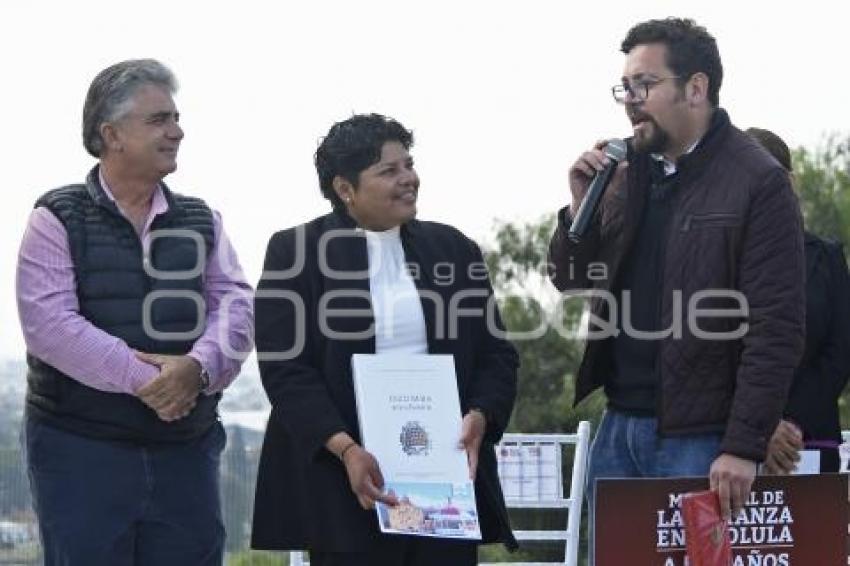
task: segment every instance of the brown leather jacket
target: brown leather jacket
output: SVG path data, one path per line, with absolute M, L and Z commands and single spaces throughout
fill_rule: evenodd
M 764 459 L 768 440 L 781 417 L 792 378 L 803 349 L 805 312 L 803 234 L 799 207 L 786 172 L 748 136 L 733 126 L 724 110 L 718 108 L 708 132 L 694 152 L 679 161 L 663 263 L 660 329 L 681 328 L 681 332 L 660 340 L 657 365 L 661 383 L 657 408 L 661 434 L 672 435 L 723 432 L 721 451 L 756 461 Z M 566 238 L 570 223 L 567 209 L 560 210 L 558 226 L 550 244 L 551 279 L 560 291 L 591 289 L 612 293 L 624 258 L 634 240 L 649 184 L 649 155 L 630 152 L 627 181 L 619 186 L 610 186 L 589 235 L 577 245 Z M 589 339 L 577 377 L 576 404 L 604 382 L 611 372 L 610 339 Z M 708 318 L 693 309 L 736 309 L 740 301 L 715 296 L 698 300 L 704 290 L 735 290 L 745 296 L 749 315 Z M 591 298 L 591 314 L 600 320 L 610 321 L 608 299 Z M 744 337 L 729 340 L 699 334 L 732 332 L 748 324 Z M 700 317 L 689 322 L 689 314 Z

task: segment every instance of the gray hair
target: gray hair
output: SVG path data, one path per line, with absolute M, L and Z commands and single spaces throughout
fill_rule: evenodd
M 138 59 L 119 62 L 103 70 L 95 77 L 88 90 L 83 111 L 82 134 L 85 148 L 94 157 L 100 158 L 104 148 L 104 142 L 100 133 L 100 126 L 105 122 L 114 121 L 124 116 L 129 110 L 130 99 L 141 86 L 150 84 L 164 88 L 171 94 L 175 93 L 178 87 L 174 74 L 163 64 L 153 59 Z

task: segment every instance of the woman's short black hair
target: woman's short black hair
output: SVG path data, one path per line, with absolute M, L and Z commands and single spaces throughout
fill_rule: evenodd
M 698 25 L 692 19 L 672 18 L 651 20 L 637 24 L 629 30 L 621 45 L 621 51 L 627 55 L 635 46 L 657 43 L 667 45 L 667 65 L 679 78 L 678 83 L 683 84 L 696 72 L 703 72 L 709 79 L 708 99 L 714 107 L 719 107 L 719 93 L 723 77 L 723 68 L 715 38 L 703 27 Z
M 752 127 L 746 130 L 746 133 L 753 138 L 777 160 L 781 166 L 789 172 L 793 172 L 791 153 L 789 148 L 783 139 L 770 130 Z
M 413 133 L 394 119 L 378 114 L 373 113 L 355 115 L 348 119 L 334 124 L 321 142 L 314 156 L 314 161 L 319 179 L 320 188 L 324 197 L 330 201 L 335 209 L 343 206 L 342 201 L 333 189 L 333 181 L 336 176 L 342 176 L 357 188 L 360 173 L 380 160 L 383 145 L 388 142 L 398 142 L 407 150 L 413 145 Z

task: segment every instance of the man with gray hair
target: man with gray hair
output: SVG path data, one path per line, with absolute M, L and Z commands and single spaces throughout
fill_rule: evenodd
M 83 141 L 88 152 L 99 160 L 84 182 L 51 190 L 37 200 L 22 242 L 17 269 L 17 299 L 29 366 L 25 424 L 29 472 L 47 565 L 221 565 L 224 536 L 218 490 L 218 461 L 226 436 L 215 411 L 222 390 L 232 382 L 253 342 L 251 291 L 218 215 L 199 199 L 171 192 L 161 179 L 176 169 L 176 157 L 183 134 L 172 95 L 177 88 L 173 73 L 160 63 L 150 59 L 123 61 L 100 72 L 90 86 L 83 111 Z

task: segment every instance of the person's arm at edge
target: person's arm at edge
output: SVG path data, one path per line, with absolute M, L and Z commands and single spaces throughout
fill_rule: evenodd
M 748 331 L 742 340 L 743 346 L 736 378 L 736 388 L 725 433 L 721 442 L 721 454 L 713 464 L 710 473 L 711 485 L 720 492 L 723 515 L 728 517 L 743 505 L 752 483 L 757 463 L 764 460 L 768 443 L 783 413 L 789 388 L 804 347 L 805 292 L 802 220 L 797 202 L 786 175 L 777 168 L 753 193 L 744 232 L 739 278 L 741 291 L 748 301 Z
M 788 181 L 778 169 L 754 192 L 745 229 L 739 278 L 741 291 L 749 303 L 748 330 L 742 339 L 743 345 L 736 381 L 736 389 L 721 450 L 756 461 L 763 461 L 768 439 L 782 416 L 788 391 L 805 345 L 805 261 L 803 251 L 802 224 L 798 204 Z

